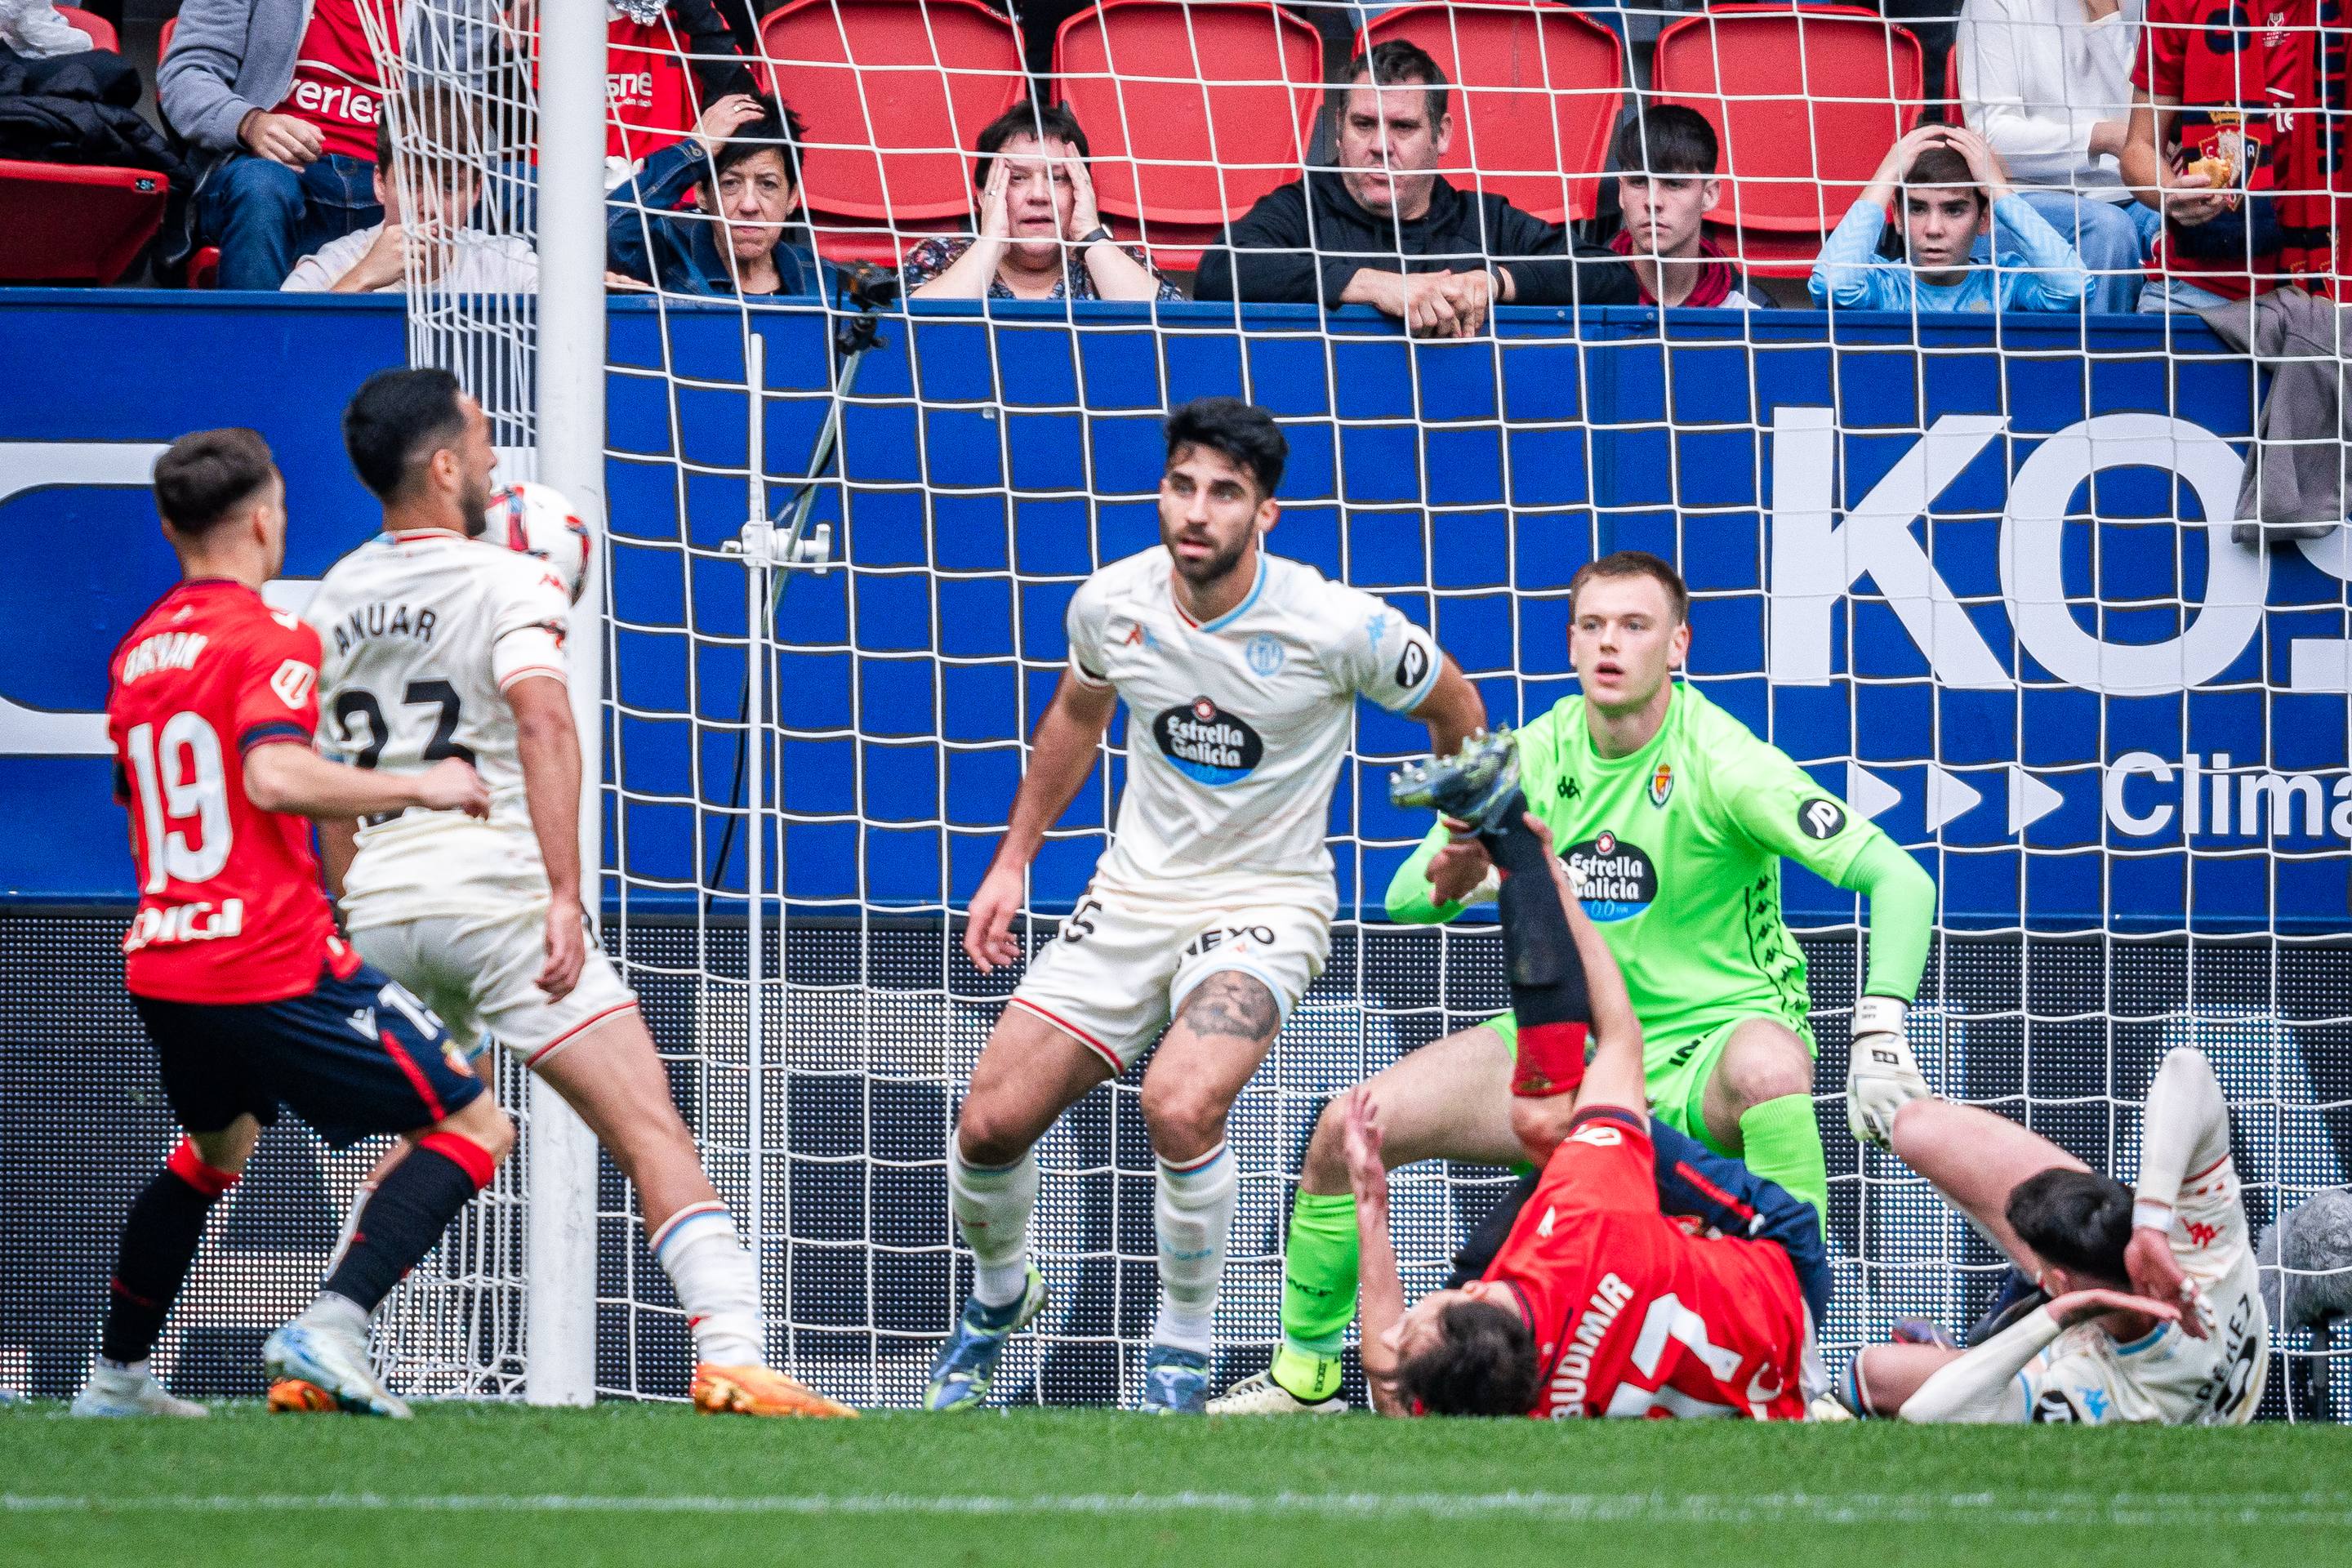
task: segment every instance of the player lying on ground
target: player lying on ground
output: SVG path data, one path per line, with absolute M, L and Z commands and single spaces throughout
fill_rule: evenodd
M 1525 795 L 1585 881 L 1585 904 L 1620 965 L 1645 1034 L 1647 1092 L 1655 1117 L 1826 1212 L 1826 1170 L 1811 1095 L 1814 1048 L 1805 959 L 1781 919 L 1780 861 L 1785 856 L 1869 900 L 1869 963 L 1854 1016 L 1850 1095 L 1855 1135 L 1884 1140 L 1883 1118 L 1924 1086 L 1904 1037 L 1905 1011 L 1919 983 L 1931 936 L 1936 889 L 1925 870 L 1881 831 L 1817 785 L 1796 763 L 1673 674 L 1688 658 L 1687 595 L 1678 573 L 1652 554 L 1623 551 L 1584 566 L 1570 582 L 1570 657 L 1582 687 L 1517 735 Z M 1305 1158 L 1286 1242 L 1281 1341 L 1270 1368 L 1237 1384 L 1212 1406 L 1217 1413 L 1290 1414 L 1316 1408 L 1338 1396 L 1340 1345 L 1356 1302 L 1356 1230 L 1336 1102 L 1325 1110 Z M 1370 1080 L 1392 1165 L 1435 1158 L 1500 1163 L 1513 1148 L 1505 1095 L 1517 1027 L 1509 1013 L 1417 1050 Z M 1439 825 L 1392 880 L 1386 901 L 1392 920 L 1448 921 L 1491 888 L 1491 858 L 1475 837 Z M 1492 1091 L 1452 1092 L 1475 1080 Z
M 2267 1377 L 2269 1325 L 2231 1152 L 2227 1105 L 2203 1053 L 2187 1046 L 2168 1052 L 2147 1096 L 2137 1189 L 2127 1189 L 2020 1125 L 1971 1106 L 1924 1098 L 1903 1107 L 1893 1122 L 1893 1149 L 1966 1214 L 2051 1299 L 1966 1352 L 1927 1343 L 1874 1345 L 1855 1357 L 1839 1394 L 1853 1411 L 1923 1422 L 2146 1422 L 2234 1426 L 2252 1419 Z
M 337 1148 L 381 1132 L 409 1134 L 415 1152 L 378 1194 L 369 1227 L 337 1260 L 310 1307 L 265 1342 L 264 1364 L 272 1378 L 301 1380 L 348 1410 L 404 1417 L 409 1411 L 374 1378 L 366 1344 L 368 1316 L 494 1172 L 513 1143 L 513 1127 L 418 1000 L 366 965 L 335 935 L 303 818 L 417 810 L 461 821 L 488 809 L 482 783 L 462 759 L 394 777 L 341 766 L 314 754 L 320 638 L 293 616 L 270 610 L 259 592 L 284 563 L 285 486 L 260 436 L 235 428 L 184 436 L 156 462 L 154 496 L 184 579 L 143 616 L 113 656 L 108 712 L 119 796 L 127 806 L 142 902 L 124 940 L 126 984 L 156 1055 L 165 1093 L 185 1136 L 133 1205 L 122 1231 L 96 1364 L 71 1408 L 79 1415 L 207 1414 L 163 1390 L 147 1362 L 190 1268 L 212 1208 L 239 1179 L 263 1126 L 288 1106 Z
M 1088 777 L 1118 702 L 1129 709 L 1127 785 L 1110 845 L 1059 936 L 1038 953 L 992 1033 L 961 1105 L 949 1158 L 952 1210 L 977 1267 L 973 1293 L 933 1365 L 925 1404 L 937 1411 L 981 1404 L 1008 1336 L 1042 1309 L 1045 1281 L 1029 1258 L 1029 1225 L 1038 1189 L 1034 1144 L 1067 1107 L 1160 1046 L 1141 1087 L 1141 1108 L 1160 1165 L 1155 1210 L 1162 1301 L 1145 1360 L 1142 1407 L 1196 1412 L 1205 1405 L 1216 1296 L 1238 1189 L 1234 1161 L 1226 1155 L 1226 1113 L 1324 961 L 1337 900 L 1325 827 L 1359 693 L 1425 724 L 1444 752 L 1484 722 L 1478 695 L 1426 633 L 1381 601 L 1265 552 L 1287 443 L 1265 411 L 1221 397 L 1180 406 L 1167 420 L 1167 462 L 1159 490 L 1160 545 L 1098 570 L 1076 591 L 1066 616 L 1070 664 L 1039 727 L 1003 843 L 970 909 L 964 947 L 982 973 L 1020 958 L 1011 927 L 1023 904 L 1025 870 L 1045 833 Z
M 470 1050 L 486 1028 L 556 1089 L 593 1131 L 638 1194 L 650 1248 L 672 1281 L 697 1347 L 691 1396 L 699 1409 L 772 1415 L 852 1414 L 764 1365 L 764 1318 L 755 1265 L 702 1166 L 635 998 L 603 952 L 586 939 L 580 846 L 582 759 L 562 651 L 586 565 L 585 531 L 565 514 L 536 515 L 552 496 L 533 487 L 510 500 L 540 555 L 483 537 L 494 456 L 483 411 L 446 371 L 404 369 L 372 376 L 347 406 L 342 431 L 353 468 L 383 505 L 383 531 L 331 569 L 306 613 L 327 647 L 320 682 L 336 747 L 361 767 L 388 777 L 415 775 L 454 755 L 477 766 L 490 796 L 486 820 L 411 812 L 321 825 L 350 940 L 364 957 L 424 997 Z M 353 1226 L 372 1226 L 381 1191 L 362 1194 Z
M 1611 951 L 1576 901 L 1541 823 L 1511 789 L 1498 816 L 1476 771 L 1438 764 L 1435 795 L 1458 817 L 1477 822 L 1499 868 L 1506 953 L 1521 1044 L 1510 1092 L 1511 1121 L 1526 1155 L 1544 1169 L 1536 1189 L 1482 1279 L 1406 1306 L 1388 1227 L 1388 1179 L 1375 1097 L 1360 1086 L 1344 1102 L 1345 1148 L 1356 1201 L 1362 1282 L 1362 1362 L 1375 1407 L 1384 1414 L 1802 1417 L 1814 1379 L 1809 1312 L 1790 1256 L 1772 1241 L 1700 1237 L 1661 1213 L 1645 1092 L 1641 1030 Z M 1586 1066 L 1588 1024 L 1596 1045 Z

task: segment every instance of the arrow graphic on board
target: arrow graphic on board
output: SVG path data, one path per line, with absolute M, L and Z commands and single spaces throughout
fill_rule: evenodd
M 1931 834 L 1980 805 L 1984 797 L 1981 791 L 1956 774 L 1930 763 L 1926 774 L 1924 827 Z M 2063 794 L 2015 763 L 2007 765 L 2007 832 L 2019 834 L 2064 804 Z M 1901 802 L 1901 789 L 1855 763 L 1847 763 L 1846 799 L 1851 807 L 1864 818 L 1874 818 Z
M 1927 771 L 1925 829 L 1932 834 L 1949 822 L 1971 810 L 1983 800 L 1982 794 L 1960 778 L 1932 763 Z
M 1845 795 L 1850 806 L 1866 819 L 1872 819 L 1898 804 L 1902 797 L 1899 789 L 1854 763 L 1848 763 Z
M 2019 765 L 2011 763 L 2009 768 L 2008 832 L 2015 835 L 2057 808 L 2064 800 L 2060 792 L 2034 777 Z

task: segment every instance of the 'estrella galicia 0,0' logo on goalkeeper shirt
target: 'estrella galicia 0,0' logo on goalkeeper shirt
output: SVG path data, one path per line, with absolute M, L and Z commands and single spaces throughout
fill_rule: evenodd
M 1643 913 L 1658 896 L 1658 877 L 1654 864 L 1645 851 L 1606 830 L 1594 838 L 1571 846 L 1563 856 L 1582 885 L 1582 902 L 1589 917 L 1601 923 L 1623 920 Z
M 1212 787 L 1234 784 L 1247 777 L 1264 757 L 1262 738 L 1243 721 L 1223 710 L 1204 695 L 1186 706 L 1165 710 L 1153 721 L 1152 731 L 1164 755 L 1186 776 Z

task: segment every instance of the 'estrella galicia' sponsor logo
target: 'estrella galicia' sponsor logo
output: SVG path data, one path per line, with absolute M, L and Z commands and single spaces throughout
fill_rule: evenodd
M 1418 690 L 1431 668 L 1429 651 L 1419 639 L 1409 637 L 1404 641 L 1403 647 L 1395 672 L 1395 681 L 1401 691 L 1411 692 Z
M 1599 923 L 1625 920 L 1643 912 L 1658 896 L 1658 875 L 1652 858 L 1640 847 L 1605 830 L 1595 838 L 1570 847 L 1564 857 L 1582 885 L 1582 901 L 1588 916 Z
M 1244 780 L 1262 761 L 1264 749 L 1261 737 L 1243 721 L 1222 710 L 1213 700 L 1202 695 L 1187 706 L 1165 710 L 1154 720 L 1151 731 L 1164 755 L 1186 776 L 1213 788 Z
M 1805 803 L 1799 810 L 1798 824 L 1801 832 L 1810 838 L 1825 841 L 1835 837 L 1846 825 L 1845 810 L 1837 803 L 1826 797 L 1817 797 Z
M 1260 633 L 1251 638 L 1245 647 L 1244 657 L 1249 668 L 1260 678 L 1270 678 L 1282 669 L 1287 656 L 1279 639 L 1269 633 Z

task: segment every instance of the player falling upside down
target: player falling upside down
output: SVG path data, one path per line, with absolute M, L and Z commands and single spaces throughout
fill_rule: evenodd
M 2168 1053 L 2147 1096 L 2137 1189 L 2127 1189 L 2021 1126 L 1975 1107 L 1925 1097 L 1902 1107 L 1893 1122 L 1892 1149 L 1940 1190 L 2050 1298 L 1966 1352 L 1929 1343 L 1874 1345 L 1857 1356 L 1838 1393 L 1851 1410 L 1920 1422 L 2051 1422 L 2240 1425 L 2254 1417 L 2267 1376 L 2269 1326 L 2231 1149 L 2227 1105 L 2204 1053 L 2183 1046 Z
M 96 1364 L 71 1408 L 80 1415 L 207 1415 L 163 1390 L 148 1359 L 188 1273 L 212 1209 L 239 1179 L 264 1124 L 289 1107 L 336 1148 L 381 1132 L 408 1134 L 415 1152 L 376 1197 L 382 1217 L 337 1260 L 309 1308 L 265 1342 L 263 1362 L 272 1378 L 300 1380 L 345 1410 L 403 1417 L 409 1410 L 373 1376 L 366 1343 L 368 1316 L 490 1176 L 513 1144 L 513 1128 L 424 1006 L 336 938 L 302 818 L 410 810 L 463 821 L 488 809 L 483 784 L 462 759 L 394 777 L 343 767 L 314 754 L 320 638 L 293 616 L 270 610 L 259 594 L 284 562 L 285 485 L 258 434 L 228 428 L 184 436 L 155 464 L 154 496 L 184 579 L 143 615 L 112 658 L 108 726 L 142 893 L 125 941 L 125 982 L 157 1058 L 165 1093 L 185 1135 L 133 1205 L 122 1230 Z
M 1388 1229 L 1388 1182 L 1376 1095 L 1360 1086 L 1343 1103 L 1344 1146 L 1356 1203 L 1362 1288 L 1361 1359 L 1376 1408 L 1388 1415 L 1802 1418 L 1817 1381 L 1808 1303 L 1790 1254 L 1774 1241 L 1702 1237 L 1661 1212 L 1640 1026 L 1612 951 L 1578 902 L 1544 826 L 1516 786 L 1507 746 L 1473 742 L 1460 757 L 1401 779 L 1398 804 L 1431 804 L 1463 820 L 1487 822 L 1480 836 L 1498 867 L 1506 956 L 1520 1044 L 1507 1098 L 1509 1121 L 1524 1152 L 1543 1174 L 1482 1279 L 1406 1305 Z
M 401 812 L 321 826 L 350 939 L 362 954 L 423 996 L 470 1049 L 486 1027 L 560 1092 L 593 1131 L 638 1193 L 650 1247 L 673 1283 L 697 1345 L 692 1396 L 699 1409 L 778 1415 L 851 1413 L 764 1365 L 764 1322 L 755 1264 L 704 1171 L 635 998 L 603 952 L 587 940 L 580 848 L 582 755 L 567 682 L 564 640 L 587 563 L 585 531 L 566 517 L 536 520 L 538 556 L 483 537 L 494 457 L 483 412 L 446 371 L 383 372 L 363 384 L 344 413 L 343 436 L 355 471 L 383 505 L 383 531 L 331 569 L 306 613 L 326 647 L 320 683 L 335 744 L 361 767 L 392 778 L 417 773 L 450 755 L 472 762 L 490 793 L 486 821 Z M 387 1186 L 362 1198 L 358 1228 L 371 1230 Z M 551 491 L 514 499 L 526 514 Z
M 1648 1096 L 1654 1117 L 1827 1213 L 1826 1168 L 1811 1096 L 1814 1049 L 1805 958 L 1781 919 L 1780 874 L 1784 856 L 1870 900 L 1869 964 L 1853 1021 L 1852 1120 L 1859 1137 L 1911 1093 L 1926 1091 L 1902 1033 L 1932 935 L 1935 890 L 1928 875 L 1882 832 L 1820 787 L 1790 758 L 1674 675 L 1689 655 L 1688 595 L 1677 572 L 1654 555 L 1624 551 L 1588 563 L 1570 582 L 1570 655 L 1581 687 L 1515 736 L 1526 799 L 1586 882 L 1585 905 L 1619 964 L 1644 1032 Z M 1356 1231 L 1338 1103 L 1328 1107 L 1308 1145 L 1287 1236 L 1280 1343 L 1269 1368 L 1238 1383 L 1211 1407 L 1226 1415 L 1338 1412 L 1341 1346 L 1356 1304 Z M 1507 1164 L 1517 1150 L 1506 1109 L 1517 1026 L 1509 1013 L 1415 1050 L 1370 1081 L 1391 1166 L 1435 1157 Z M 1386 900 L 1391 920 L 1448 921 L 1491 889 L 1491 857 L 1478 837 L 1439 825 L 1394 877 Z
M 1016 961 L 1025 869 L 1049 827 L 1085 782 L 1118 702 L 1130 711 L 1128 782 L 1110 846 L 1058 937 L 1039 952 L 991 1034 L 961 1106 L 949 1159 L 952 1210 L 976 1263 L 975 1289 L 933 1364 L 925 1403 L 935 1411 L 982 1403 L 1007 1337 L 1040 1311 L 1046 1289 L 1028 1249 L 1038 1178 L 1033 1146 L 1065 1109 L 1160 1046 L 1141 1087 L 1141 1106 L 1160 1168 L 1155 1207 L 1162 1301 L 1144 1364 L 1143 1409 L 1198 1412 L 1206 1401 L 1217 1290 L 1236 1199 L 1237 1174 L 1224 1141 L 1227 1110 L 1325 960 L 1337 897 L 1324 829 L 1359 693 L 1427 725 L 1437 748 L 1449 751 L 1484 720 L 1477 694 L 1426 633 L 1381 601 L 1265 551 L 1287 444 L 1265 411 L 1223 397 L 1185 404 L 1169 416 L 1157 547 L 1102 568 L 1078 588 L 1066 615 L 1071 662 L 1038 729 L 1004 838 L 970 910 L 964 947 L 982 973 Z

